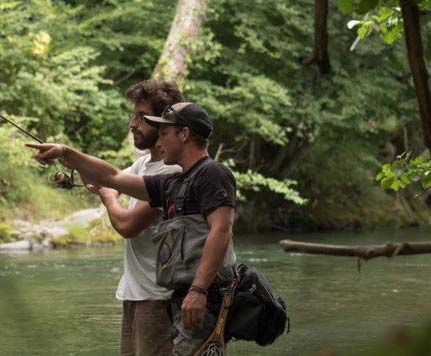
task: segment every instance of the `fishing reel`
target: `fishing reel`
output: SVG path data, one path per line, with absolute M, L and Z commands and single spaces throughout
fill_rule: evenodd
M 48 178 L 48 182 L 53 185 L 57 188 L 65 189 L 69 190 L 74 188 L 75 187 L 83 187 L 83 185 L 77 184 L 74 183 L 74 170 L 72 170 L 69 175 L 66 173 L 61 171 L 57 171 L 57 172 L 49 174 Z

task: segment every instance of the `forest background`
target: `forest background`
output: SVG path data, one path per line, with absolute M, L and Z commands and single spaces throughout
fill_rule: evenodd
M 305 65 L 304 61 L 313 51 L 313 0 L 288 1 L 270 0 L 262 1 L 212 0 L 207 3 L 204 22 L 198 37 L 188 43 L 187 71 L 179 83 L 187 99 L 202 104 L 215 121 L 215 133 L 211 140 L 210 153 L 224 162 L 235 172 L 239 185 L 238 230 L 335 229 L 418 224 L 429 221 L 429 193 L 413 186 L 398 192 L 384 191 L 375 179 L 383 164 L 392 161 L 403 152 L 422 153 L 425 149 L 416 99 L 404 42 L 398 28 L 383 40 L 379 34 L 357 42 L 358 32 L 346 25 L 354 18 L 362 19 L 363 14 L 343 10 L 343 1 L 329 3 L 328 29 L 331 72 L 323 75 L 316 66 Z M 48 1 L 0 1 L 0 113 L 14 120 L 44 140 L 67 143 L 122 167 L 129 165 L 136 157 L 127 133 L 127 124 L 132 107 L 122 95 L 128 86 L 150 77 L 159 59 L 174 16 L 177 2 L 172 0 Z M 66 213 L 97 203 L 93 196 L 83 191 L 64 192 L 49 187 L 46 180 L 48 169 L 36 165 L 22 144 L 29 141 L 9 125 L 0 122 L 0 218 L 3 222 L 18 217 L 33 220 L 62 217 Z M 425 60 L 431 58 L 431 24 L 423 22 L 422 31 Z

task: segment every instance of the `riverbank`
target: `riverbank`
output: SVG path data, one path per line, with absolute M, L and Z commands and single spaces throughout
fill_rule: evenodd
M 10 224 L 2 223 L 0 227 L 0 250 L 35 250 L 55 248 L 73 248 L 89 246 L 109 246 L 114 245 L 122 239 L 111 227 L 107 218 L 105 208 L 101 206 L 97 208 L 80 210 L 60 220 L 43 220 L 38 223 L 32 223 L 28 221 L 17 219 L 12 220 Z

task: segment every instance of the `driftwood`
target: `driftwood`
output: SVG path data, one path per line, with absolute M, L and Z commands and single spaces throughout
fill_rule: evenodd
M 398 255 L 410 255 L 431 253 L 431 242 L 400 243 L 398 244 L 390 243 L 383 245 L 357 246 L 348 246 L 300 242 L 289 240 L 281 240 L 280 244 L 286 252 L 294 252 L 310 254 L 319 254 L 337 256 L 348 256 L 357 257 L 366 261 L 376 257 L 392 257 Z

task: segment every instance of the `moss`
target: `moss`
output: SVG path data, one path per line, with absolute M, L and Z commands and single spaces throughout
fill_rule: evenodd
M 123 239 L 113 228 L 104 224 L 99 224 L 101 225 L 97 226 L 91 230 L 91 239 L 92 243 L 102 243 L 115 244 Z
M 83 246 L 89 245 L 91 241 L 91 236 L 88 230 L 78 225 L 67 225 L 68 234 L 62 235 L 51 239 L 51 243 L 56 247 L 66 247 L 74 245 Z
M 3 223 L 0 222 L 0 243 L 2 243 L 9 242 L 13 240 L 12 233 L 13 229 L 10 225 Z
M 101 244 L 115 244 L 123 239 L 119 234 L 118 234 L 109 226 L 105 225 L 102 220 L 98 219 L 93 222 L 90 226 L 90 228 L 85 228 L 78 225 L 71 225 L 67 226 L 68 233 L 51 239 L 51 242 L 55 248 L 59 248 L 75 246 L 87 246 Z
M 89 230 L 93 230 L 91 229 L 96 228 L 99 226 L 103 224 L 103 220 L 101 219 L 94 219 L 96 220 L 92 220 L 89 225 Z

